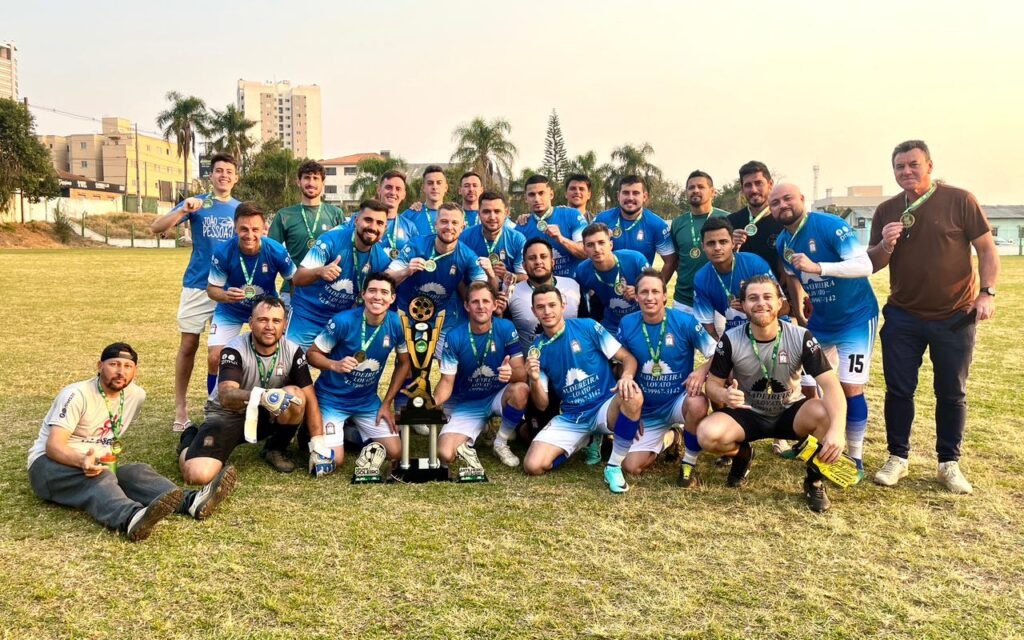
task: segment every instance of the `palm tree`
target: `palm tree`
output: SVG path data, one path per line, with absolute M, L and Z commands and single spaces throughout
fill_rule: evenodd
M 357 162 L 357 176 L 350 187 L 350 193 L 354 199 L 363 200 L 376 197 L 376 192 L 381 176 L 386 172 L 392 170 L 406 171 L 405 161 L 399 157 L 394 156 L 390 157 L 369 157 Z
M 659 182 L 663 176 L 661 170 L 648 159 L 654 154 L 654 148 L 646 142 L 641 145 L 635 146 L 628 144 L 618 147 L 611 152 L 611 160 L 616 163 L 611 175 L 606 179 L 605 186 L 606 196 L 610 201 L 614 201 L 617 182 L 620 178 L 629 175 L 635 175 L 645 178 L 649 191 L 654 187 L 654 183 Z
M 178 156 L 184 158 L 184 170 L 183 181 L 185 193 L 189 191 L 189 167 L 188 162 L 195 145 L 196 134 L 205 130 L 209 118 L 204 101 L 196 96 L 184 96 L 176 91 L 171 91 L 166 94 L 166 98 L 171 104 L 170 108 L 158 114 L 156 121 L 162 131 L 166 141 L 173 135 L 176 139 Z
M 242 164 L 250 151 L 255 145 L 255 141 L 248 134 L 249 130 L 259 123 L 245 118 L 244 113 L 238 110 L 235 105 L 228 105 L 224 111 L 213 110 L 203 133 L 210 137 L 218 136 L 213 143 L 213 150 L 229 153 Z
M 500 186 L 503 180 L 502 176 L 511 177 L 513 164 L 518 153 L 514 144 L 507 139 L 512 129 L 507 120 L 497 118 L 489 122 L 481 118 L 475 118 L 469 123 L 458 126 L 452 134 L 457 147 L 451 158 L 452 162 L 479 173 L 483 178 L 485 188 L 492 188 L 496 185 Z
M 589 151 L 585 154 L 579 155 L 568 162 L 566 175 L 577 174 L 587 175 L 591 182 L 593 195 L 588 205 L 588 211 L 595 214 L 604 208 L 604 186 L 613 170 L 609 164 L 598 165 L 597 157 L 594 151 Z

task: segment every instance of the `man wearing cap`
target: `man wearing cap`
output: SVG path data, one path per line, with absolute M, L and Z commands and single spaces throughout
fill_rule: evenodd
M 137 417 L 146 396 L 145 391 L 133 383 L 139 356 L 130 345 L 120 342 L 107 346 L 101 353 L 96 376 L 65 387 L 55 399 L 42 423 L 38 437 L 28 453 L 28 475 L 33 492 L 41 499 L 84 510 L 97 521 L 124 534 L 130 541 L 140 541 L 148 537 L 157 523 L 169 514 L 176 512 L 198 519 L 209 517 L 234 487 L 236 477 L 234 467 L 224 467 L 202 489 L 184 491 L 144 463 L 118 464 L 118 455 L 123 453 L 125 432 Z

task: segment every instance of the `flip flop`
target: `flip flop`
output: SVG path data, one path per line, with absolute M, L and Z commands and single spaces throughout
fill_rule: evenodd
M 190 419 L 186 419 L 185 421 L 174 421 L 172 424 L 172 432 L 181 432 L 185 431 L 189 427 L 193 425 Z

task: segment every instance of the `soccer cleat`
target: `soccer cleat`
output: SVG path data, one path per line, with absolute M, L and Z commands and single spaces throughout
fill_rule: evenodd
M 226 465 L 211 481 L 196 493 L 188 509 L 188 513 L 197 520 L 207 519 L 217 508 L 221 502 L 233 492 L 237 479 L 236 469 L 231 465 Z
M 788 440 L 778 439 L 773 442 L 772 447 L 772 453 L 778 456 L 784 456 L 782 455 L 792 448 Z
M 162 519 L 178 510 L 184 498 L 184 494 L 180 488 L 175 488 L 166 492 L 155 499 L 147 506 L 135 512 L 129 521 L 125 531 L 125 536 L 129 541 L 136 542 L 144 540 L 150 536 L 155 525 Z
M 695 488 L 700 486 L 700 479 L 697 473 L 695 465 L 684 461 L 680 466 L 679 473 L 676 484 L 680 487 L 685 488 Z
M 355 467 L 357 475 L 379 475 L 381 467 L 386 459 L 386 450 L 384 446 L 376 442 L 372 442 L 363 448 L 356 460 Z
M 511 450 L 507 439 L 496 435 L 493 445 L 493 451 L 496 457 L 506 466 L 513 468 L 519 465 L 520 460 Z
M 817 513 L 822 513 L 826 511 L 831 507 L 831 503 L 829 499 L 822 479 L 813 480 L 810 478 L 805 478 L 804 483 L 804 490 L 808 505 L 811 510 Z
M 731 457 L 727 456 L 721 456 L 715 460 L 715 467 L 722 467 L 731 465 L 733 461 Z
M 604 469 L 604 479 L 609 488 L 612 493 L 624 493 L 628 491 L 629 487 L 625 480 L 620 466 L 607 465 Z
M 950 462 L 939 463 L 937 477 L 940 482 L 951 492 L 957 494 L 970 494 L 973 490 L 972 486 L 963 475 L 960 469 L 957 461 L 948 461 Z
M 900 480 L 908 475 L 908 462 L 899 457 L 891 454 L 888 459 L 882 467 L 878 470 L 874 476 L 874 483 L 884 486 L 895 486 Z
M 603 436 L 599 434 L 594 434 L 585 450 L 585 455 L 584 460 L 585 464 L 593 466 L 600 463 L 602 458 L 601 451 L 603 440 Z
M 731 467 L 727 479 L 727 486 L 732 487 L 741 487 L 747 484 L 750 467 L 754 455 L 754 451 L 749 444 L 744 442 L 739 445 L 739 450 L 736 455 L 732 457 Z
M 268 464 L 277 471 L 281 473 L 292 473 L 295 469 L 295 465 L 293 461 L 289 459 L 286 453 L 278 450 L 264 450 L 263 457 Z

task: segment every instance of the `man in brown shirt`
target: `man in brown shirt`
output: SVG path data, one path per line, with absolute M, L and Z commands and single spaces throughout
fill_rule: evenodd
M 953 493 L 970 493 L 973 489 L 957 466 L 966 418 L 966 382 L 974 347 L 977 322 L 994 316 L 999 260 L 988 220 L 973 195 L 964 190 L 931 181 L 931 154 L 923 140 L 910 140 L 897 145 L 892 154 L 893 173 L 903 192 L 879 205 L 874 214 L 868 250 L 875 272 L 889 265 L 891 293 L 883 310 L 885 321 L 880 333 L 886 386 L 885 414 L 889 459 L 873 478 L 878 485 L 893 486 L 908 473 L 909 441 L 915 411 L 914 400 L 920 366 L 926 347 L 934 367 L 935 411 L 939 480 Z M 976 288 L 971 256 L 972 245 L 978 254 L 981 288 Z

